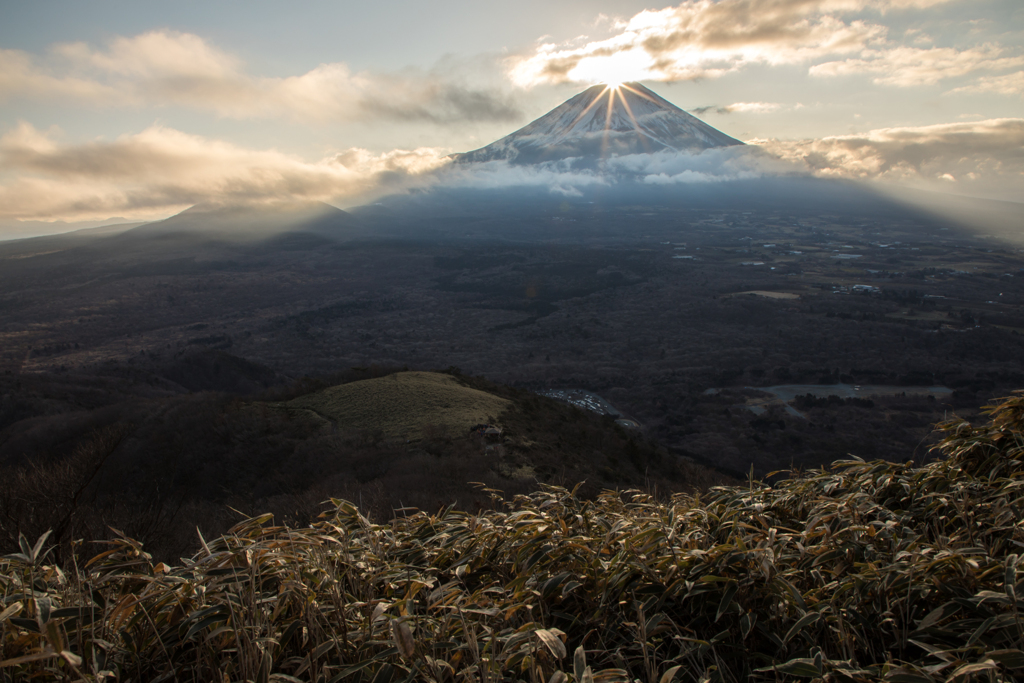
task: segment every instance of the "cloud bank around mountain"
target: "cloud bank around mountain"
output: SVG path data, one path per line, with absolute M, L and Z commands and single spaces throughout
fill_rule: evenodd
M 698 154 L 655 153 L 618 157 L 607 160 L 600 172 L 575 169 L 571 159 L 525 168 L 496 162 L 467 170 L 446 169 L 451 182 L 461 182 L 468 186 L 495 187 L 514 184 L 549 185 L 559 192 L 625 177 L 651 184 L 722 182 L 770 176 L 803 175 L 871 182 L 1018 201 L 1024 185 L 1024 118 L 1007 118 L 926 126 L 877 129 L 865 133 L 816 139 L 780 140 L 774 139 L 750 140 L 746 146 L 708 149 Z
M 902 184 L 1019 201 L 1024 184 L 1024 118 L 1003 118 L 972 122 L 964 122 L 915 127 L 882 128 L 865 133 L 803 140 L 760 140 L 750 141 L 779 158 L 794 163 L 802 170 L 824 177 L 834 177 Z
M 618 182 L 623 178 L 650 184 L 704 183 L 794 174 L 906 185 L 1015 200 L 1024 186 L 1024 119 L 1014 118 L 914 127 L 878 129 L 861 134 L 802 140 L 753 140 L 749 146 L 711 149 L 699 154 L 660 153 L 610 158 L 599 170 L 578 167 L 570 160 L 532 166 L 513 166 L 503 162 L 474 165 L 452 164 L 442 149 L 426 148 L 375 153 L 356 148 L 311 161 L 273 150 L 258 150 L 158 126 L 112 140 L 64 145 L 56 133 L 40 131 L 25 122 L 0 138 L 0 220 L 85 220 L 116 216 L 139 220 L 163 217 L 199 202 L 237 202 L 288 199 L 318 199 L 349 207 L 385 194 L 438 187 L 491 188 L 538 185 L 569 196 L 588 186 Z
M 159 126 L 107 142 L 63 145 L 53 137 L 24 123 L 0 138 L 0 167 L 10 179 L 0 185 L 0 218 L 15 219 L 83 220 L 115 215 L 146 219 L 164 216 L 201 201 L 236 202 L 287 199 L 348 199 L 407 189 L 447 160 L 435 149 L 395 150 L 379 155 L 357 148 L 313 162 L 272 150 L 255 150 Z

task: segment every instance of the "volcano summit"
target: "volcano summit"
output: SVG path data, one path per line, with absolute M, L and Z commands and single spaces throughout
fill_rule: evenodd
M 519 130 L 485 147 L 452 157 L 460 163 L 502 160 L 517 164 L 531 164 L 570 158 L 580 158 L 594 161 L 612 156 L 656 152 L 668 149 L 684 152 L 698 151 L 710 148 L 744 144 L 682 110 L 639 83 L 633 82 L 618 86 L 596 85 L 575 96 Z

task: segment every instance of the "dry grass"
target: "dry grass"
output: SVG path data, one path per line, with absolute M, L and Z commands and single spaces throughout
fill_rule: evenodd
M 717 488 L 702 497 L 678 495 L 668 504 L 635 492 L 582 500 L 572 491 L 553 487 L 516 499 L 508 509 L 475 514 L 447 510 L 435 515 L 413 513 L 384 525 L 372 524 L 350 503 L 338 500 L 316 525 L 298 530 L 272 525 L 269 515 L 246 520 L 177 568 L 153 563 L 136 542 L 122 537 L 84 567 L 46 564 L 45 538 L 0 561 L 0 677 L 6 680 L 223 681 L 531 681 L 728 681 L 809 678 L 827 681 L 1010 681 L 1024 673 L 1024 630 L 1019 607 L 1024 526 L 1024 396 L 1015 396 L 990 409 L 990 423 L 979 427 L 956 421 L 944 424 L 943 459 L 922 467 L 881 462 L 846 461 L 778 484 Z
M 492 422 L 505 410 L 511 406 L 511 402 L 483 391 L 463 386 L 451 375 L 426 372 L 401 372 L 384 377 L 354 382 L 333 387 L 289 401 L 287 407 L 311 410 L 347 429 L 381 432 L 393 438 L 418 439 L 425 424 L 451 430 L 455 434 L 464 434 L 475 424 Z

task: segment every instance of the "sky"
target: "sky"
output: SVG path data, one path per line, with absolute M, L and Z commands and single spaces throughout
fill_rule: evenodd
M 478 148 L 521 127 L 593 83 L 636 80 L 729 135 L 757 147 L 756 173 L 775 172 L 765 157 L 810 174 L 1012 201 L 1024 201 L 1024 3 L 1019 0 L 688 0 L 673 4 L 618 0 L 416 1 L 195 2 L 0 0 L 0 239 L 120 221 L 164 218 L 199 202 L 265 199 L 318 199 L 346 208 L 384 194 L 446 181 L 447 154 Z M 719 168 L 714 156 L 675 163 Z M 492 168 L 488 178 L 506 178 Z

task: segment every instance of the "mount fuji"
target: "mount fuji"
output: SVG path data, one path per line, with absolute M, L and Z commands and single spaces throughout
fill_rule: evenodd
M 467 163 L 503 160 L 516 164 L 531 164 L 573 158 L 593 162 L 607 157 L 671 150 L 693 152 L 715 147 L 739 145 L 743 143 L 708 125 L 669 102 L 639 83 L 633 82 L 618 86 L 596 85 L 578 94 L 546 114 L 513 133 L 482 148 L 452 157 L 458 163 Z

